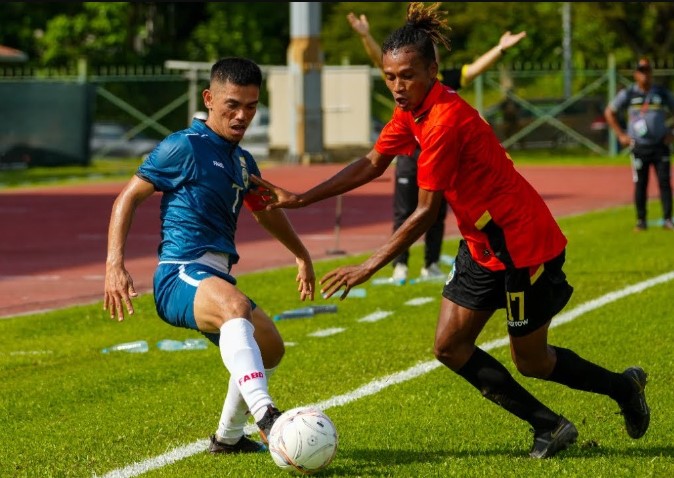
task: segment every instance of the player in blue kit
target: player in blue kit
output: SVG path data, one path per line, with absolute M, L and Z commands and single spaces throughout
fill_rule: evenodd
M 209 112 L 207 121 L 195 119 L 189 128 L 172 134 L 162 141 L 141 165 L 114 202 L 109 227 L 105 282 L 104 305 L 111 318 L 124 319 L 125 307 L 130 315 L 134 313 L 131 299 L 137 296 L 132 279 L 124 264 L 125 245 L 136 208 L 156 191 L 161 191 L 161 241 L 158 249 L 159 261 L 154 277 L 154 298 L 158 316 L 171 325 L 200 331 L 219 347 L 223 363 L 230 373 L 230 380 L 218 428 L 210 440 L 209 451 L 213 453 L 233 453 L 265 451 L 266 446 L 243 435 L 249 412 L 255 419 L 263 442 L 267 441 L 269 430 L 280 414 L 269 393 L 267 380 L 284 355 L 283 341 L 271 318 L 237 287 L 230 270 L 239 260 L 234 241 L 238 217 L 242 206 L 246 205 L 260 224 L 294 254 L 298 268 L 296 279 L 301 300 L 314 299 L 315 275 L 310 255 L 281 209 L 266 211 L 261 197 L 254 192 L 256 186 L 248 180 L 250 174 L 260 175 L 260 171 L 253 157 L 238 145 L 256 113 L 262 79 L 260 68 L 252 61 L 242 58 L 224 58 L 212 65 L 209 88 L 203 91 L 204 103 Z

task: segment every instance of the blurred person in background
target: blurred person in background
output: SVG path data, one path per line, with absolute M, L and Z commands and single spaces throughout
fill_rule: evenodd
M 604 113 L 606 120 L 615 133 L 620 144 L 629 148 L 633 174 L 636 217 L 635 231 L 644 231 L 648 229 L 647 214 L 647 202 L 649 178 L 651 167 L 655 170 L 659 188 L 663 217 L 662 227 L 666 230 L 674 230 L 672 218 L 671 153 L 670 148 L 674 138 L 667 122 L 674 112 L 674 98 L 671 92 L 662 86 L 653 83 L 653 70 L 649 58 L 643 57 L 638 60 L 633 76 L 634 83 L 618 92 L 611 102 L 606 107 Z M 626 128 L 621 127 L 621 119 L 626 115 Z
M 563 269 L 567 240 L 542 197 L 516 169 L 511 158 L 492 129 L 477 112 L 452 89 L 440 83 L 434 44 L 442 44 L 449 49 L 445 12 L 437 11 L 441 4 L 410 3 L 406 24 L 391 34 L 382 44 L 384 78 L 396 104 L 390 121 L 383 128 L 372 150 L 328 179 L 297 195 L 253 175 L 252 181 L 266 189 L 268 208 L 299 208 L 352 190 L 381 176 L 398 154 L 410 154 L 420 145 L 418 164 L 419 194 L 417 208 L 393 235 L 361 264 L 343 266 L 329 272 L 320 280 L 325 297 L 340 293 L 343 300 L 354 286 L 365 282 L 420 237 L 435 222 L 441 202 L 448 201 L 462 235 L 452 273 L 444 286 L 435 332 L 434 353 L 437 360 L 471 384 L 484 397 L 531 426 L 534 440 L 528 455 L 534 459 L 550 458 L 576 441 L 579 432 L 570 420 L 549 408 L 518 383 L 506 367 L 476 343 L 481 332 L 498 309 L 506 309 L 502 317 L 508 331 L 511 358 L 522 375 L 605 396 L 618 404 L 628 436 L 636 439 L 644 436 L 650 424 L 650 410 L 645 399 L 646 373 L 641 367 L 631 366 L 616 373 L 583 358 L 570 349 L 548 344 L 548 332 L 552 319 L 565 307 L 573 292 Z
M 256 303 L 237 287 L 237 282 L 231 271 L 239 259 L 235 244 L 237 222 L 242 207 L 249 209 L 260 224 L 295 256 L 298 270 L 296 279 L 301 300 L 314 299 L 315 276 L 311 257 L 282 210 L 268 211 L 250 180 L 250 174 L 260 175 L 259 167 L 250 153 L 238 146 L 257 111 L 262 75 L 259 66 L 248 59 L 234 57 L 220 59 L 212 66 L 209 87 L 203 91 L 204 104 L 208 111 L 206 120 L 194 118 L 190 127 L 169 135 L 146 158 L 114 202 L 109 226 L 105 281 L 104 306 L 112 319 L 123 320 L 125 307 L 130 315 L 134 313 L 131 298 L 136 297 L 133 281 L 124 264 L 125 245 L 137 207 L 157 191 L 161 191 L 161 243 L 158 250 L 159 260 L 154 276 L 154 299 L 158 316 L 170 325 L 200 331 L 218 347 L 222 362 L 231 375 L 218 427 L 210 439 L 209 452 L 228 454 L 266 451 L 266 446 L 244 435 L 244 426 L 252 414 L 257 424 L 262 441 L 266 442 L 271 427 L 281 413 L 274 404 L 268 390 L 268 380 L 284 355 L 283 341 L 273 321 Z
M 395 232 L 416 209 L 418 196 L 417 173 L 417 161 L 419 154 L 418 148 L 412 155 L 398 155 L 395 160 L 396 168 L 393 202 L 393 232 Z M 527 35 L 525 31 L 516 34 L 506 31 L 500 38 L 497 44 L 474 61 L 457 68 L 439 70 L 438 78 L 441 82 L 454 90 L 458 90 L 466 86 L 505 55 L 506 50 L 515 45 Z M 438 213 L 437 219 L 424 236 L 424 264 L 420 272 L 420 278 L 438 278 L 445 277 L 440 267 L 440 261 L 447 211 L 447 203 L 443 202 Z M 347 19 L 355 32 L 361 37 L 365 50 L 373 63 L 381 70 L 383 68 L 381 47 L 371 34 L 367 17 L 363 14 L 357 16 L 352 12 L 347 15 Z M 409 249 L 406 249 L 392 261 L 393 269 L 392 280 L 397 283 L 404 283 L 408 277 Z

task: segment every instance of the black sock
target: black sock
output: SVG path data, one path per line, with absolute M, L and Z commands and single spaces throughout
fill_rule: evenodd
M 557 359 L 556 364 L 551 374 L 546 380 L 559 383 L 575 389 L 606 395 L 617 401 L 622 401 L 628 398 L 632 391 L 628 382 L 622 374 L 613 372 L 586 360 L 582 358 L 572 351 L 564 348 L 552 346 L 556 352 Z
M 518 417 L 530 423 L 535 430 L 542 430 L 555 428 L 560 416 L 553 412 L 534 397 L 517 382 L 503 365 L 483 350 L 476 347 L 475 351 L 468 361 L 457 373 L 464 378 L 482 393 L 482 395 Z

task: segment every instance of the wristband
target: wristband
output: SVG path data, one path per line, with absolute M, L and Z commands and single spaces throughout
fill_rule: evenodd
M 502 56 L 504 56 L 506 54 L 506 50 L 502 47 L 499 44 L 499 51 Z

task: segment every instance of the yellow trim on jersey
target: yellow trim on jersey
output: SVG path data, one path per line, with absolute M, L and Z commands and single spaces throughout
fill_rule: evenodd
M 481 230 L 493 219 L 488 211 L 485 211 L 481 217 L 476 221 L 475 226 L 478 230 Z
M 541 264 L 535 273 L 530 277 L 530 282 L 532 286 L 535 282 L 536 282 L 543 272 L 544 270 L 544 266 L 545 265 Z
M 469 83 L 466 79 L 466 71 L 469 65 L 465 64 L 461 66 L 461 71 L 459 83 L 462 88 L 466 86 Z

